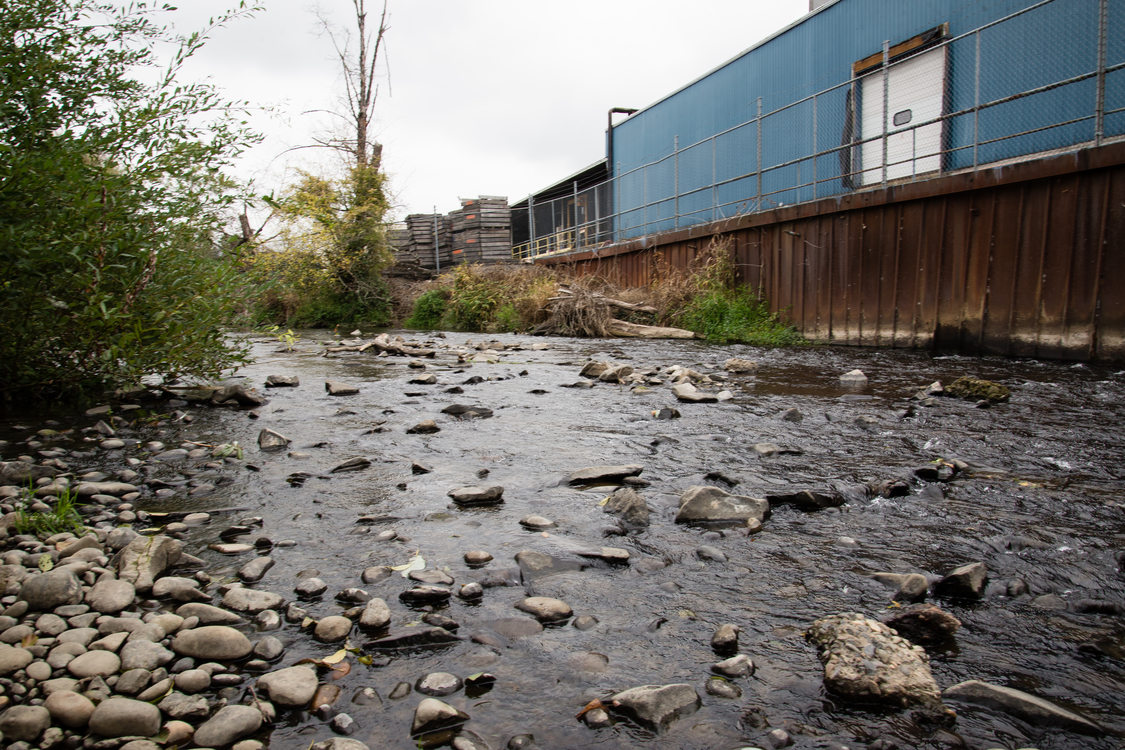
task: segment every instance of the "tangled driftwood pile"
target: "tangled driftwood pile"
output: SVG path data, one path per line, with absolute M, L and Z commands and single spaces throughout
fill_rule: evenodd
M 570 336 L 591 337 L 677 338 L 688 339 L 698 337 L 694 332 L 684 329 L 640 324 L 616 318 L 614 310 L 632 314 L 655 315 L 657 311 L 654 307 L 611 298 L 593 290 L 560 285 L 557 294 L 549 299 L 546 308 L 550 317 L 532 332 L 539 334 L 547 333 Z

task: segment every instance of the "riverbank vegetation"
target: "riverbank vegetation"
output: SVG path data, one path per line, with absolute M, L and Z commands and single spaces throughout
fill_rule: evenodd
M 769 310 L 768 302 L 740 283 L 729 242 L 712 242 L 688 269 L 679 269 L 657 262 L 652 283 L 643 289 L 621 289 L 610 280 L 597 276 L 571 278 L 544 266 L 459 266 L 421 288 L 404 323 L 407 328 L 491 332 L 548 332 L 570 335 L 608 335 L 614 315 L 630 323 L 687 329 L 713 343 L 741 343 L 764 346 L 787 346 L 808 343 L 795 329 Z
M 224 99 L 211 84 L 180 81 L 183 64 L 204 45 L 205 33 L 178 36 L 159 24 L 144 5 L 119 8 L 93 0 L 40 0 L 10 5 L 0 16 L 0 265 L 5 269 L 0 294 L 0 393 L 4 402 L 89 394 L 147 377 L 214 376 L 240 359 L 240 351 L 221 333 L 241 294 L 237 243 L 222 231 L 241 192 L 223 173 L 257 137 L 245 126 L 245 104 Z M 212 22 L 212 30 L 254 10 L 245 6 Z M 164 63 L 155 50 L 173 48 L 170 62 Z

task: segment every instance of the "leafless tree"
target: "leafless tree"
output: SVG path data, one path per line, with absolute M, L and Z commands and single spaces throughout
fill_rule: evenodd
M 356 23 L 358 49 L 350 49 L 348 35 L 342 39 L 323 16 L 321 22 L 332 43 L 344 74 L 347 111 L 346 118 L 354 134 L 351 138 L 320 141 L 320 145 L 328 146 L 349 153 L 357 166 L 380 167 L 382 145 L 371 138 L 374 109 L 379 90 L 376 78 L 376 71 L 388 27 L 386 23 L 387 19 L 388 0 L 384 0 L 376 28 L 369 23 L 366 0 L 352 0 Z

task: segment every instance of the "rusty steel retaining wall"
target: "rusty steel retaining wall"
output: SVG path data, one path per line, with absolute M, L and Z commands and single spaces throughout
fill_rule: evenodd
M 1059 359 L 1125 361 L 1125 141 L 1098 147 L 871 190 L 745 216 L 583 252 L 539 261 L 582 275 L 598 274 L 622 286 L 639 287 L 651 283 L 665 266 L 684 268 L 715 237 L 731 239 L 742 282 L 761 292 L 775 310 L 813 340 L 835 344 L 933 349 Z

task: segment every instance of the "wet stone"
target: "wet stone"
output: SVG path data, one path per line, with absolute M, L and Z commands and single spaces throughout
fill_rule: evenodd
M 374 584 L 385 580 L 390 577 L 393 572 L 388 566 L 373 566 L 365 569 L 360 577 L 364 584 Z
M 339 381 L 330 380 L 325 382 L 325 389 L 329 396 L 344 396 L 359 394 L 359 388 Z
M 931 604 L 913 604 L 904 608 L 896 610 L 884 618 L 883 622 L 904 637 L 915 643 L 926 646 L 943 642 L 951 638 L 961 625 L 961 621 L 951 614 Z
M 297 707 L 306 706 L 311 700 L 316 690 L 318 679 L 314 669 L 307 666 L 294 666 L 275 671 L 259 677 L 257 683 L 260 689 L 264 690 L 272 702 L 282 706 Z
M 552 521 L 542 516 L 533 514 L 521 518 L 519 522 L 522 526 L 531 530 L 541 530 L 554 527 L 556 524 Z
M 493 560 L 493 556 L 488 552 L 481 550 L 472 550 L 464 554 L 464 559 L 467 565 L 475 567 L 482 566 Z
M 449 575 L 441 570 L 431 569 L 411 571 L 408 578 L 414 581 L 427 584 L 449 586 L 454 583 L 454 579 Z
M 708 694 L 723 698 L 732 699 L 736 699 L 742 697 L 742 689 L 736 684 L 721 677 L 710 677 L 705 684 L 705 689 Z
M 670 684 L 668 685 L 644 685 L 620 692 L 612 697 L 615 709 L 626 714 L 641 724 L 659 730 L 664 729 L 677 719 L 695 712 L 702 705 L 698 695 L 692 685 L 682 684 Z
M 987 580 L 987 570 L 983 563 L 978 562 L 961 566 L 953 570 L 934 585 L 934 593 L 939 596 L 957 598 L 980 598 L 984 591 L 985 584 Z
M 476 506 L 495 505 L 501 503 L 504 490 L 502 486 L 479 487 L 474 485 L 450 490 L 447 494 L 457 505 L 466 506 Z
M 711 666 L 711 670 L 718 674 L 729 677 L 740 677 L 752 675 L 755 669 L 755 667 L 750 657 L 744 654 L 737 655 L 716 663 Z
M 537 596 L 527 598 L 516 604 L 517 608 L 532 615 L 541 622 L 555 622 L 567 619 L 574 613 L 571 607 L 561 600 L 553 598 Z
M 452 593 L 450 589 L 441 586 L 425 585 L 421 585 L 407 590 L 400 593 L 399 597 L 401 601 L 410 605 L 420 605 L 443 602 L 448 600 Z
M 455 675 L 444 672 L 435 672 L 424 676 L 417 681 L 414 687 L 416 691 L 425 695 L 440 697 L 452 694 L 461 689 L 463 683 L 461 679 Z
M 605 465 L 588 467 L 571 473 L 567 479 L 567 483 L 571 485 L 600 484 L 607 484 L 618 483 L 626 478 L 638 476 L 643 470 L 643 466 L 637 465 Z
M 332 643 L 344 640 L 350 632 L 352 627 L 352 622 L 348 618 L 337 615 L 333 615 L 321 619 L 317 624 L 314 631 L 314 636 L 320 641 L 328 643 Z
M 239 569 L 237 574 L 240 580 L 247 582 L 256 582 L 260 580 L 270 568 L 274 567 L 275 561 L 267 556 L 261 556 L 251 561 L 244 565 Z
M 310 599 L 318 597 L 324 594 L 327 589 L 327 584 L 322 579 L 315 577 L 310 577 L 306 578 L 302 578 L 294 588 L 295 593 L 302 599 Z

